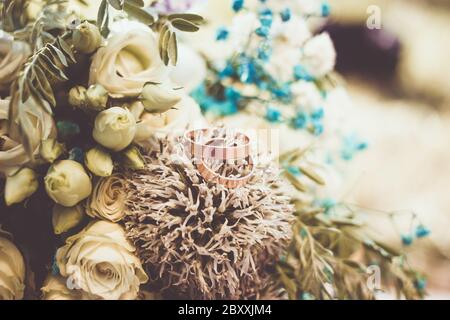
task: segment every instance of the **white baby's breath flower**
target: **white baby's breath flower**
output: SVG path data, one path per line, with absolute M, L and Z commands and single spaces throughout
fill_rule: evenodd
M 294 97 L 294 100 L 296 105 L 306 109 L 306 111 L 312 111 L 317 108 L 321 106 L 323 102 L 323 99 L 318 89 L 314 83 L 305 81 L 298 81 L 293 83 L 291 87 L 291 91 Z
M 275 17 L 271 31 L 274 38 L 279 41 L 283 41 L 292 46 L 298 48 L 302 46 L 311 36 L 311 32 L 305 20 L 297 16 L 293 16 L 288 22 L 283 22 L 280 17 Z
M 334 69 L 336 60 L 336 52 L 332 41 L 328 33 L 322 33 L 310 39 L 305 45 L 303 49 L 303 53 L 302 62 L 309 73 L 313 76 L 317 78 L 323 77 Z
M 233 19 L 231 28 L 230 29 L 230 34 L 229 41 L 233 50 L 241 50 L 247 44 L 248 40 L 251 35 L 260 24 L 257 15 L 253 12 L 243 12 L 237 14 Z

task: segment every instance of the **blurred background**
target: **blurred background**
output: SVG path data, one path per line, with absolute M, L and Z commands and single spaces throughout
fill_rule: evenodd
M 428 299 L 450 299 L 450 62 L 450 0 L 330 0 L 332 17 L 324 24 L 320 21 L 318 28 L 330 32 L 338 52 L 337 69 L 344 77 L 347 89 L 352 101 L 352 106 L 345 109 L 345 115 L 357 134 L 369 142 L 369 148 L 350 164 L 351 172 L 345 187 L 343 201 L 359 205 L 371 224 L 370 230 L 392 246 L 407 252 L 410 264 L 427 274 Z M 411 246 L 403 246 L 400 235 L 411 233 L 411 214 L 416 214 L 419 220 L 431 230 L 431 236 L 420 240 L 416 239 Z M 210 0 L 206 14 L 214 18 L 214 25 L 228 24 L 231 14 L 229 1 Z M 368 24 L 379 18 L 381 29 L 369 29 Z M 397 217 L 393 222 L 386 213 L 395 211 Z
M 414 212 L 432 232 L 430 237 L 419 241 L 409 248 L 404 248 L 409 254 L 411 263 L 428 274 L 428 292 L 431 299 L 450 298 L 450 93 L 450 0 L 331 0 L 332 17 L 324 28 L 329 31 L 334 41 L 338 54 L 337 70 L 344 75 L 353 104 L 350 121 L 357 132 L 369 141 L 370 148 L 354 161 L 352 168 L 355 176 L 349 187 L 347 200 L 368 208 L 384 211 Z M 402 246 L 397 233 L 408 233 L 410 220 L 406 216 L 397 218 L 396 228 L 379 212 L 380 219 L 374 219 L 374 229 L 388 236 L 393 245 Z M 369 29 L 366 24 L 372 13 L 380 13 L 381 29 Z M 375 211 L 368 210 L 369 214 L 376 215 Z

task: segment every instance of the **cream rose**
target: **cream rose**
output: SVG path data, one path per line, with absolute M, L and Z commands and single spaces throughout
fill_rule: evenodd
M 93 138 L 100 144 L 105 147 L 114 151 L 120 151 L 126 148 L 134 139 L 136 131 L 136 121 L 132 113 L 127 109 L 119 107 L 114 107 L 99 113 L 96 118 L 95 121 L 93 133 Z
M 20 41 L 14 41 L 12 36 L 0 30 L 0 91 L 9 89 L 10 84 L 14 81 L 20 69 L 27 59 L 31 53 L 30 47 L 27 43 Z
M 66 277 L 80 289 L 90 295 L 106 300 L 127 299 L 135 299 L 138 294 L 140 285 L 147 282 L 148 278 L 143 269 L 140 261 L 135 255 L 135 248 L 127 241 L 124 229 L 119 224 L 103 221 L 94 221 L 78 234 L 68 238 L 65 246 L 59 249 L 56 254 L 56 260 L 62 276 Z
M 199 106 L 191 97 L 185 95 L 178 104 L 177 104 L 170 110 L 161 114 L 153 114 L 144 112 L 140 115 L 140 119 L 137 124 L 136 135 L 134 141 L 139 144 L 145 144 L 150 138 L 160 138 L 177 131 L 182 132 L 187 129 L 203 127 L 206 123 L 206 121 L 203 117 Z
M 81 292 L 78 290 L 69 289 L 67 286 L 67 280 L 59 276 L 49 275 L 46 280 L 43 287 L 41 288 L 42 296 L 42 300 L 82 300 L 83 297 Z
M 14 244 L 10 241 L 0 232 L 0 300 L 19 300 L 23 298 L 25 286 L 24 284 L 25 278 L 25 267 L 24 260 L 20 252 Z
M 159 55 L 158 44 L 155 34 L 149 28 L 147 31 L 137 30 L 116 34 L 109 39 L 107 45 L 98 50 L 93 59 L 90 70 L 90 84 L 100 84 L 109 92 L 110 96 L 115 98 L 128 97 L 135 97 L 139 96 L 145 83 L 150 81 L 160 83 L 166 79 L 168 71 Z
M 95 186 L 92 194 L 88 199 L 86 203 L 86 213 L 91 217 L 118 223 L 124 216 L 125 212 L 125 207 L 126 193 L 124 193 L 125 180 L 119 175 L 114 175 L 110 177 L 100 179 Z

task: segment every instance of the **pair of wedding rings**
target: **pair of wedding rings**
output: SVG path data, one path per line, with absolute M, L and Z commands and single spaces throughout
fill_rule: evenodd
M 227 141 L 231 137 L 213 137 L 207 138 L 216 130 L 218 133 L 220 129 L 198 129 L 196 130 L 187 131 L 184 138 L 187 143 L 187 150 L 191 158 L 193 158 L 200 173 L 205 180 L 217 183 L 229 188 L 237 188 L 245 185 L 254 174 L 254 166 L 253 159 L 250 153 L 251 149 L 250 140 L 248 136 L 239 132 L 234 132 L 233 145 L 227 145 Z M 211 169 L 206 161 L 217 160 L 223 161 L 234 160 L 246 160 L 250 169 L 249 173 L 241 177 L 231 177 L 225 176 Z

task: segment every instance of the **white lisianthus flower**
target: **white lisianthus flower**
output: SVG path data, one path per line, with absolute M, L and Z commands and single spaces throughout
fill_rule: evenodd
M 132 113 L 127 109 L 119 107 L 114 107 L 99 113 L 96 118 L 95 121 L 93 133 L 93 138 L 101 145 L 116 152 L 124 149 L 133 141 L 136 130 L 136 122 Z
M 115 98 L 130 97 L 136 97 L 140 94 L 145 83 L 150 82 L 162 83 L 167 77 L 167 69 L 160 57 L 156 35 L 151 29 L 147 28 L 149 30 L 145 31 L 139 29 L 128 32 L 119 33 L 109 38 L 106 46 L 99 49 L 94 56 L 91 66 L 89 84 L 101 84 L 108 92 L 110 96 Z
M 332 41 L 328 33 L 321 33 L 307 41 L 303 49 L 302 62 L 306 69 L 310 74 L 316 78 L 321 78 L 334 69 L 336 61 L 336 52 Z
M 194 50 L 190 47 L 181 43 L 178 44 L 179 56 L 178 61 L 176 66 L 172 70 L 170 74 L 170 78 L 172 82 L 179 86 L 184 88 L 188 92 L 189 92 L 195 89 L 203 82 L 206 77 L 207 73 L 207 68 L 205 60 L 201 57 L 199 53 Z
M 153 114 L 145 112 L 141 114 L 137 127 L 136 135 L 134 141 L 139 144 L 144 144 L 153 138 L 161 138 L 173 133 L 182 132 L 187 129 L 199 128 L 205 126 L 206 122 L 201 113 L 199 105 L 190 96 L 184 96 L 179 103 L 174 106 L 173 109 L 161 114 Z
M 56 259 L 61 275 L 70 279 L 74 286 L 93 298 L 110 300 L 125 299 L 135 299 L 138 295 L 140 284 L 148 282 L 148 277 L 142 267 L 140 260 L 135 255 L 136 248 L 127 240 L 124 229 L 121 225 L 105 221 L 94 221 L 79 233 L 67 239 L 65 246 L 57 250 Z
M 300 106 L 310 112 L 323 105 L 323 99 L 318 89 L 314 83 L 306 81 L 298 81 L 293 83 L 291 87 L 291 91 L 293 95 L 296 106 Z

